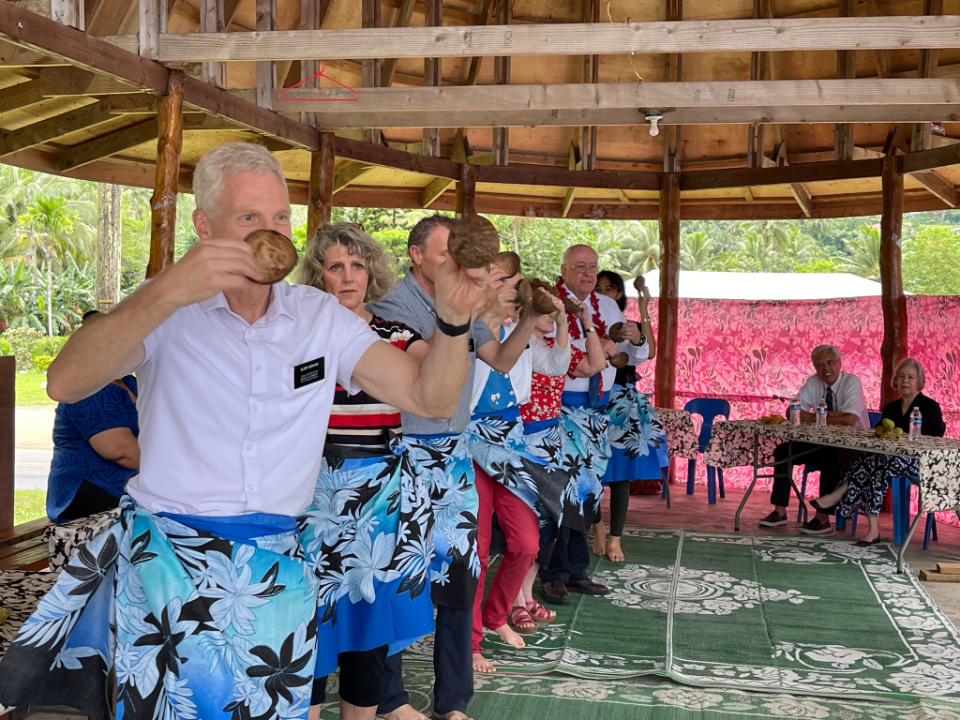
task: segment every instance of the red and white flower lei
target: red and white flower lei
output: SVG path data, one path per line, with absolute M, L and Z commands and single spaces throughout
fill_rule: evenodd
M 599 338 L 607 338 L 607 327 L 601 318 L 599 307 L 599 300 L 596 293 L 592 292 L 589 297 L 592 321 Z M 567 312 L 568 332 L 572 339 L 580 339 L 582 336 L 580 329 L 580 324 L 576 316 Z M 565 300 L 570 298 L 570 294 L 567 290 L 561 277 L 557 280 L 556 287 L 561 300 Z

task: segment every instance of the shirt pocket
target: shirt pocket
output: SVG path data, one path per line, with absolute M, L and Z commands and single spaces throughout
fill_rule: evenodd
M 322 406 L 327 393 L 328 379 L 324 378 L 298 388 L 294 388 L 295 366 L 285 366 L 282 373 L 283 385 L 280 405 L 282 413 L 286 416 L 297 416 L 304 413 L 317 412 Z

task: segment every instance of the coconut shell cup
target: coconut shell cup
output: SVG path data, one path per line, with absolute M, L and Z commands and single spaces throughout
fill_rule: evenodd
M 609 360 L 610 365 L 617 369 L 620 369 L 627 366 L 629 359 L 626 353 L 621 352 L 613 358 Z
M 608 331 L 608 335 L 609 339 L 616 343 L 620 343 L 624 340 L 623 333 L 623 322 L 618 322 L 611 325 Z
M 554 285 L 542 280 L 538 278 L 530 278 L 529 280 L 532 290 L 536 291 L 538 288 L 542 287 L 549 293 L 555 297 L 559 297 L 559 293 L 557 289 Z M 565 313 L 576 315 L 580 312 L 580 308 L 567 298 L 563 300 Z M 549 312 L 553 312 L 552 308 Z
M 500 248 L 500 242 L 499 235 L 494 225 L 487 219 L 479 215 L 457 220 L 450 230 L 448 242 L 448 250 L 455 261 L 463 267 L 472 269 L 488 267 L 497 262 Z
M 294 268 L 298 258 L 297 251 L 291 240 L 276 231 L 265 229 L 260 229 L 251 233 L 244 239 L 252 248 L 255 262 L 263 274 L 263 279 L 254 282 L 266 285 L 272 284 L 285 278 Z
M 498 252 L 498 255 L 495 264 L 503 270 L 507 278 L 514 277 L 520 270 L 521 262 L 517 253 L 510 251 Z

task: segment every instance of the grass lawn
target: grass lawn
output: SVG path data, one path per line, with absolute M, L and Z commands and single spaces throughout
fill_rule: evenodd
M 49 398 L 45 390 L 41 386 L 46 380 L 46 374 L 31 370 L 25 373 L 16 373 L 16 404 L 22 406 L 56 405 L 54 401 Z
M 16 490 L 14 503 L 15 509 L 15 515 L 14 524 L 17 525 L 41 518 L 46 517 L 46 491 L 42 490 Z

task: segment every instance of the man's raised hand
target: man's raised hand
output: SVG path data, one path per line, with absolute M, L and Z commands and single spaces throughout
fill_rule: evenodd
M 198 241 L 178 262 L 166 270 L 154 281 L 168 286 L 170 295 L 178 305 L 183 306 L 208 299 L 223 291 L 248 288 L 257 280 L 262 279 L 262 273 L 255 263 L 251 247 L 242 240 L 228 239 L 209 239 Z

